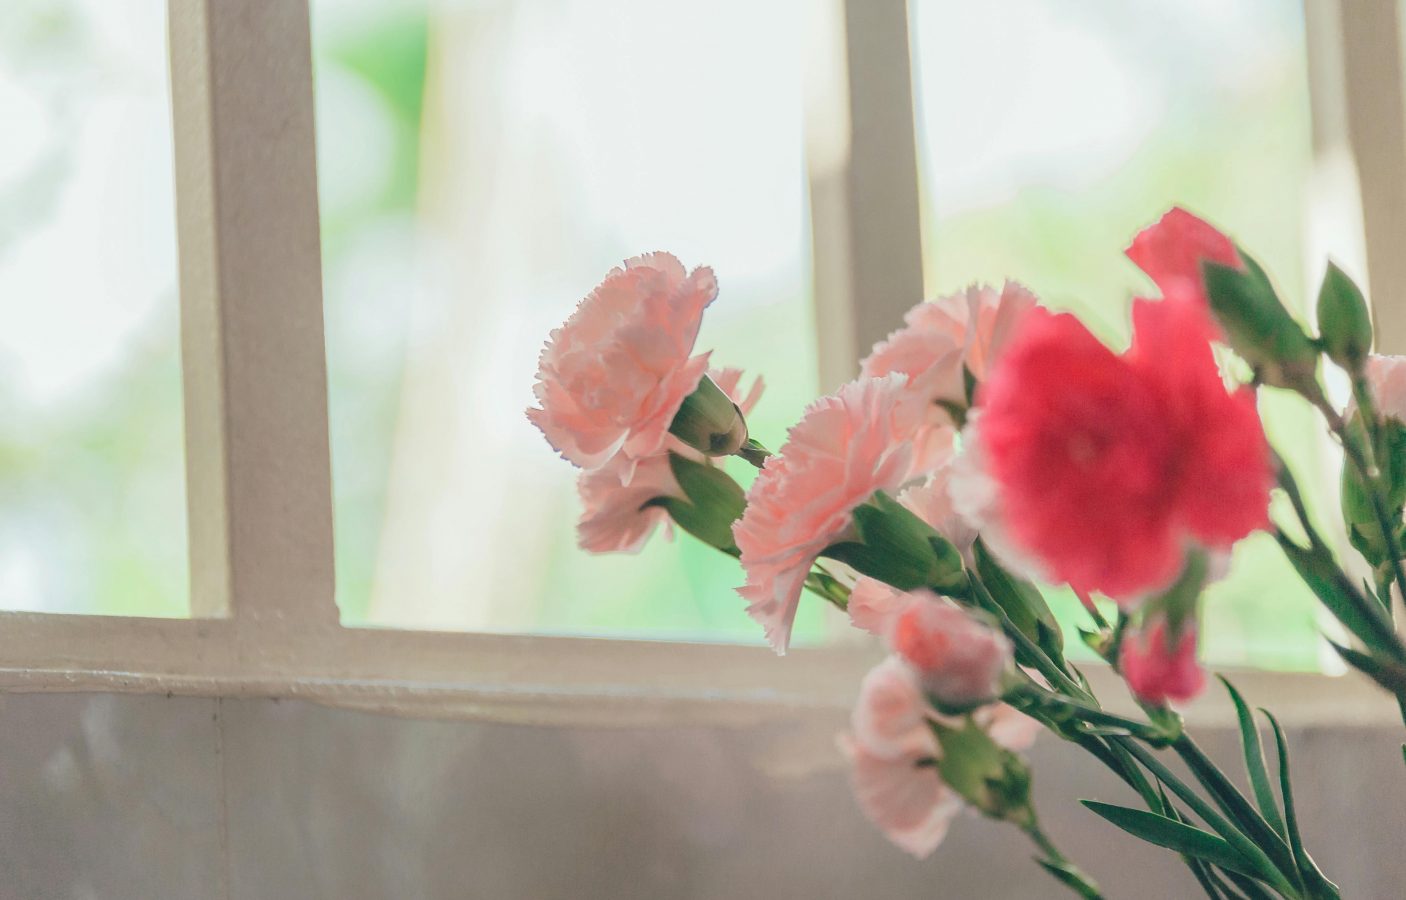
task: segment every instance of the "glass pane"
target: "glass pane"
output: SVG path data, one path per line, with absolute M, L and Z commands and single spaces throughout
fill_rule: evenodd
M 0 3 L 0 244 L 0 501 L 0 608 L 62 612 L 180 616 L 188 614 L 188 592 L 170 101 L 164 0 L 38 0 Z
M 640 252 L 668 248 L 690 266 L 714 265 L 723 288 L 699 339 L 718 363 L 765 364 L 769 389 L 751 423 L 761 439 L 776 444 L 816 391 L 802 138 L 800 2 L 560 0 L 462 4 L 377 4 L 317 0 L 313 3 L 340 608 L 347 622 L 441 628 L 761 639 L 732 589 L 741 581 L 736 564 L 688 540 L 654 538 L 639 557 L 589 556 L 574 547 L 574 476 L 525 419 L 540 343 L 611 266 Z M 816 637 L 821 610 L 813 603 L 797 634 Z
M 997 4 L 915 0 L 912 11 L 924 223 L 925 271 L 930 294 L 944 294 L 974 281 L 1018 277 L 1052 306 L 1073 310 L 1110 341 L 1127 341 L 1129 298 L 1154 289 L 1119 252 L 1135 232 L 1173 205 L 1186 205 L 1233 233 L 1277 278 L 1283 295 L 1302 305 L 1312 169 L 1302 7 L 1273 0 L 1205 0 L 1173 4 L 1128 4 L 1119 0 L 1010 0 Z M 1214 589 L 1206 604 L 1205 652 L 1217 663 L 1277 668 L 1317 668 L 1316 604 L 1266 534 L 1240 546 L 1229 578 Z M 1278 399 L 1263 406 L 1271 439 L 1313 486 L 1318 510 L 1335 510 L 1330 452 L 1301 435 L 1320 433 L 1311 414 L 1294 400 Z

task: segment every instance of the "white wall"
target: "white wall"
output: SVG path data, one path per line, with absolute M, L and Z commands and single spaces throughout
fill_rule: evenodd
M 830 736 L 842 722 L 779 722 L 763 731 L 698 728 L 646 730 L 570 729 L 402 719 L 293 702 L 92 695 L 6 695 L 0 706 L 0 899 L 243 900 L 398 898 L 800 898 L 859 897 L 1041 898 L 1063 896 L 1028 860 L 1028 848 L 1011 831 L 971 816 L 933 859 L 917 863 L 890 847 L 858 816 L 835 760 Z M 1402 728 L 1388 723 L 1379 730 L 1291 734 L 1310 849 L 1351 898 L 1398 898 L 1406 881 L 1406 769 L 1401 758 Z M 1075 750 L 1043 738 L 1034 753 L 1042 816 L 1056 839 L 1102 882 L 1110 898 L 1191 897 L 1198 891 L 1176 861 L 1115 832 L 1069 801 L 1074 796 L 1129 800 L 1128 792 L 1098 772 Z M 1227 769 L 1238 769 L 1232 736 L 1222 731 L 1206 742 Z

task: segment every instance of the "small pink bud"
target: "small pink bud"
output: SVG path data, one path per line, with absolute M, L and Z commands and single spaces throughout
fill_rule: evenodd
M 1205 674 L 1196 658 L 1197 639 L 1195 627 L 1189 624 L 1179 636 L 1169 635 L 1165 619 L 1158 619 L 1151 627 L 1126 635 L 1119 656 L 1120 670 L 1133 693 L 1144 702 L 1160 704 L 1170 701 L 1186 702 L 1198 695 L 1204 686 Z
M 889 640 L 896 652 L 918 672 L 923 689 L 945 708 L 968 709 L 996 699 L 1000 693 L 1002 676 L 1012 663 L 1012 646 L 1006 637 L 954 604 L 926 592 L 914 592 L 915 602 L 908 603 L 894 621 Z

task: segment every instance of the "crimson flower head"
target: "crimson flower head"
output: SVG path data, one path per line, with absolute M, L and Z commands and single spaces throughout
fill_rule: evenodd
M 1268 522 L 1268 503 L 1273 474 L 1270 452 L 1250 389 L 1226 390 L 1210 348 L 1214 327 L 1205 308 L 1192 303 L 1136 300 L 1133 347 L 1120 356 L 1101 343 L 1074 316 L 1038 310 L 1029 315 L 978 394 L 980 456 L 995 489 L 996 509 L 1009 543 L 1043 567 L 1045 575 L 1083 592 L 1099 591 L 1127 605 L 1171 583 L 1180 571 L 1188 542 L 1222 550 Z

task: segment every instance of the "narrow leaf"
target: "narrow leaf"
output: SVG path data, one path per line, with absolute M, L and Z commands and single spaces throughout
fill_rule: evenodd
M 1225 869 L 1239 872 L 1259 878 L 1256 866 L 1237 852 L 1221 837 L 1157 814 L 1090 800 L 1080 800 L 1082 804 L 1112 824 L 1140 839 L 1213 864 Z
M 1261 741 L 1253 715 L 1238 690 L 1222 676 L 1221 681 L 1230 695 L 1235 706 L 1240 727 L 1246 770 L 1261 813 L 1270 826 L 1282 838 L 1286 838 L 1287 834 L 1277 803 L 1266 767 Z
M 1351 648 L 1340 645 L 1330 640 L 1329 643 L 1342 659 L 1354 668 L 1366 675 L 1378 684 L 1399 696 L 1406 696 L 1406 666 L 1366 654 Z
M 1279 760 L 1280 788 L 1284 806 L 1284 812 L 1290 846 L 1299 868 L 1308 882 L 1314 896 L 1338 897 L 1338 887 L 1327 879 L 1304 848 L 1297 821 L 1291 784 L 1287 743 L 1282 729 L 1274 716 L 1267 709 L 1259 708 L 1260 713 L 1269 721 L 1274 733 Z

